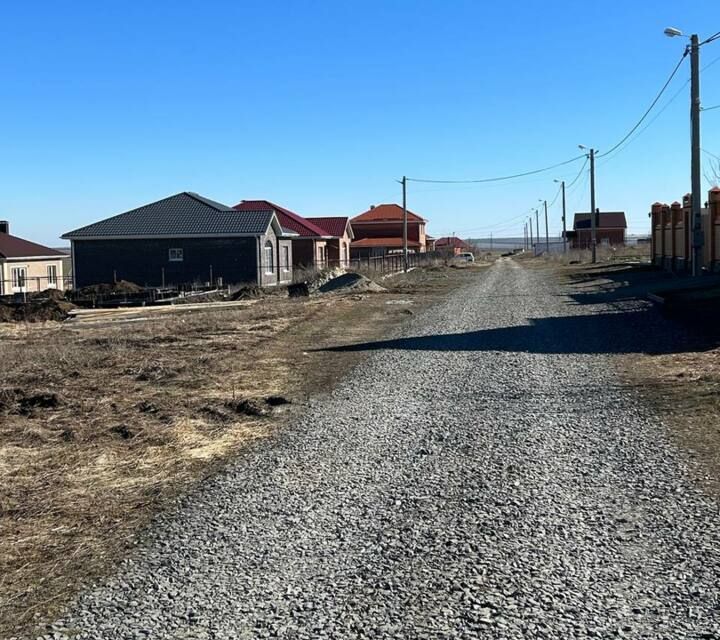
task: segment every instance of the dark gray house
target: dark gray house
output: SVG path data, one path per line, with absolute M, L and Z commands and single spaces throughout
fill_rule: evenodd
M 225 284 L 250 283 L 269 286 L 292 281 L 292 232 L 283 229 L 274 213 L 269 211 L 240 211 L 190 192 L 183 192 L 67 233 L 61 237 L 71 241 L 74 287 L 124 280 L 147 286 L 163 286 L 221 282 Z

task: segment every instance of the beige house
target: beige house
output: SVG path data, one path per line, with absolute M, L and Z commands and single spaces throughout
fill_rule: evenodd
M 0 220 L 0 295 L 9 295 L 42 291 L 53 288 L 62 289 L 67 288 L 63 265 L 67 255 L 59 251 L 10 235 L 8 222 Z
M 350 246 L 354 236 L 350 222 L 349 217 L 312 217 L 306 219 L 326 232 L 330 238 L 326 242 L 324 261 L 326 266 L 335 266 L 348 267 L 350 263 Z

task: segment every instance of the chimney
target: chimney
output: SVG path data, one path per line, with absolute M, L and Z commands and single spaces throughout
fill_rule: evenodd
M 9 234 L 9 229 L 10 229 L 8 221 L 0 221 L 0 233 Z

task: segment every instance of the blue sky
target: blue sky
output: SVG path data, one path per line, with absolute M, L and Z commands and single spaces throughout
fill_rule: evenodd
M 180 191 L 191 190 L 232 205 L 240 199 L 268 198 L 308 216 L 357 214 L 372 204 L 400 200 L 399 177 L 470 179 L 522 172 L 577 156 L 579 143 L 608 150 L 640 117 L 679 59 L 685 41 L 663 37 L 663 28 L 670 25 L 706 36 L 720 30 L 715 2 L 569 2 L 391 1 L 155 2 L 5 2 L 0 17 L 0 111 L 2 118 L 0 217 L 11 219 L 14 234 L 57 246 L 60 233 Z M 598 207 L 628 212 L 631 231 L 645 231 L 651 201 L 679 199 L 689 188 L 689 94 L 687 61 L 659 104 L 658 111 L 676 96 L 644 133 L 613 159 L 597 161 Z M 432 235 L 520 235 L 523 221 L 512 222 L 542 199 L 555 197 L 554 177 L 574 178 L 579 164 L 537 176 L 499 184 L 450 186 L 410 183 L 408 207 L 429 218 Z M 720 104 L 720 60 L 719 40 L 702 49 L 702 96 L 705 106 Z M 703 115 L 702 148 L 720 156 L 720 108 Z M 587 182 L 581 178 L 567 196 L 570 211 L 589 208 Z M 559 200 L 551 209 L 551 232 L 560 228 Z

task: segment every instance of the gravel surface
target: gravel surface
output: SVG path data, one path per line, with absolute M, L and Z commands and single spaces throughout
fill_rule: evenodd
M 367 347 L 377 350 L 334 392 L 313 402 L 304 417 L 274 440 L 256 445 L 231 468 L 182 501 L 177 511 L 161 517 L 143 547 L 107 582 L 79 599 L 66 618 L 42 636 L 49 638 L 303 638 L 720 638 L 720 531 L 718 505 L 690 483 L 684 456 L 670 444 L 658 419 L 612 376 L 609 355 L 634 348 L 630 338 L 605 329 L 618 326 L 618 306 L 577 305 L 547 275 L 504 260 L 479 276 L 476 284 L 429 312 L 418 315 L 401 339 Z M 647 334 L 660 319 L 638 302 L 636 312 L 622 317 L 624 327 L 640 327 Z

